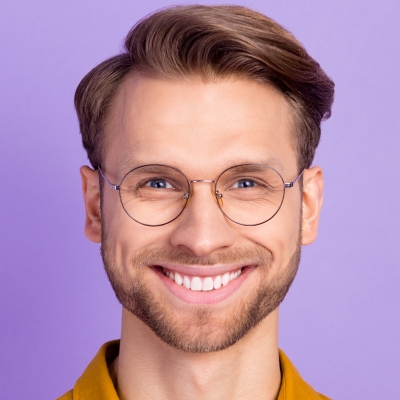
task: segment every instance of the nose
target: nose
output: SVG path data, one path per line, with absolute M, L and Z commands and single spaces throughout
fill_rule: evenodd
M 180 217 L 175 221 L 176 226 L 170 237 L 170 242 L 172 246 L 182 248 L 199 257 L 204 257 L 212 254 L 214 252 L 232 246 L 235 241 L 235 233 L 231 222 L 224 216 L 215 200 L 213 191 L 214 185 L 212 185 L 213 181 L 191 181 L 193 191 L 190 202 Z M 210 183 L 213 188 L 210 194 Z

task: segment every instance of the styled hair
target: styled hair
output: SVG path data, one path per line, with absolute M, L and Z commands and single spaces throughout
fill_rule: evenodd
M 105 156 L 106 136 L 112 134 L 106 130 L 111 106 L 120 86 L 128 74 L 133 71 L 149 76 L 165 79 L 178 79 L 184 77 L 200 77 L 206 81 L 211 81 L 233 77 L 248 79 L 272 85 L 285 97 L 292 111 L 294 124 L 293 140 L 299 170 L 310 167 L 321 136 L 321 122 L 330 117 L 334 94 L 334 83 L 294 36 L 276 22 L 260 13 L 241 6 L 216 6 L 188 5 L 167 8 L 150 15 L 140 21 L 131 29 L 126 38 L 123 51 L 95 67 L 82 79 L 75 93 L 75 103 L 83 144 L 90 162 L 95 169 L 102 165 Z

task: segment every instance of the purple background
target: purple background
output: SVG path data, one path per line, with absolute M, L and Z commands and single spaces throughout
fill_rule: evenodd
M 0 89 L 1 162 L 0 315 L 1 358 L 0 377 L 1 396 L 5 399 L 53 399 L 70 389 L 103 342 L 119 337 L 121 308 L 114 296 L 102 267 L 98 246 L 88 241 L 83 234 L 84 211 L 78 168 L 88 162 L 81 146 L 73 103 L 74 91 L 81 78 L 93 67 L 106 58 L 119 52 L 124 36 L 139 18 L 170 3 L 166 1 L 83 0 L 79 1 L 12 0 L 0 5 L 1 57 Z M 305 248 L 299 274 L 281 309 L 280 346 L 292 360 L 304 378 L 316 389 L 335 399 L 400 399 L 399 336 L 399 175 L 400 126 L 399 117 L 400 1 L 310 0 L 253 1 L 236 2 L 256 9 L 275 19 L 294 33 L 337 84 L 332 119 L 323 125 L 323 137 L 314 163 L 324 169 L 326 185 L 319 239 L 314 245 Z

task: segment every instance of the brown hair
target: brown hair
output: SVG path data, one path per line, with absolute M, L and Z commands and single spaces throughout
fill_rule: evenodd
M 212 6 L 190 5 L 166 8 L 147 17 L 136 24 L 127 35 L 123 52 L 103 62 L 93 69 L 82 79 L 75 93 L 75 105 L 78 116 L 83 145 L 94 168 L 101 166 L 105 153 L 105 126 L 110 107 L 119 87 L 128 73 L 134 70 L 149 76 L 171 79 L 188 76 L 199 76 L 206 80 L 232 77 L 241 77 L 271 84 L 283 94 L 291 106 L 295 124 L 294 142 L 298 157 L 299 170 L 310 167 L 320 140 L 321 130 L 321 121 L 330 117 L 334 94 L 334 83 L 291 33 L 271 19 L 257 12 L 241 6 Z

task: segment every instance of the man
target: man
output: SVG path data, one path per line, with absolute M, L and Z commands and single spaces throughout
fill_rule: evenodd
M 123 306 L 121 340 L 105 344 L 72 389 L 60 399 L 264 399 L 327 399 L 305 383 L 284 353 L 278 349 L 278 310 L 297 272 L 302 245 L 311 244 L 316 238 L 322 201 L 323 179 L 320 167 L 310 168 L 320 137 L 320 121 L 329 117 L 333 100 L 334 84 L 294 37 L 271 19 L 246 8 L 234 6 L 183 6 L 165 9 L 144 19 L 131 30 L 126 39 L 125 52 L 100 64 L 83 79 L 76 92 L 75 101 L 84 146 L 93 168 L 81 167 L 82 185 L 86 210 L 85 235 L 94 242 L 101 242 L 101 253 L 107 274 L 118 299 Z

